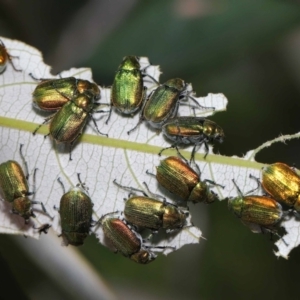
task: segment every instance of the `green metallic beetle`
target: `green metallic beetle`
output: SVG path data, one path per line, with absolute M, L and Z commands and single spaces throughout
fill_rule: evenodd
M 74 77 L 66 77 L 68 78 L 52 79 L 42 79 L 33 92 L 33 106 L 38 109 L 50 112 L 54 112 L 62 108 L 68 101 L 76 96 L 76 95 L 88 92 L 92 95 L 94 95 L 94 100 L 100 99 L 100 90 L 97 84 L 90 82 L 86 80 L 78 79 Z M 30 74 L 33 79 L 38 80 L 31 74 Z
M 150 229 L 156 231 L 163 227 L 168 232 L 180 229 L 186 226 L 187 220 L 189 213 L 180 209 L 176 206 L 163 200 L 163 202 L 153 198 L 151 198 L 141 190 L 135 188 L 122 186 L 114 180 L 114 183 L 119 187 L 130 191 L 130 195 L 134 192 L 141 192 L 144 196 L 131 196 L 127 199 L 125 203 L 124 214 L 126 221 L 136 226 Z
M 70 152 L 70 160 L 72 160 L 71 153 L 73 145 L 77 138 L 81 135 L 84 128 L 89 118 L 92 118 L 95 126 L 99 134 L 108 136 L 107 134 L 101 133 L 99 130 L 96 122 L 92 115 L 94 113 L 101 113 L 105 111 L 95 111 L 94 108 L 95 104 L 94 99 L 94 95 L 85 91 L 84 93 L 76 95 L 75 97 L 71 99 L 57 112 L 53 115 L 48 118 L 46 118 L 44 122 L 36 128 L 32 135 L 34 135 L 43 124 L 50 122 L 49 131 L 49 135 L 58 143 L 70 143 L 71 147 Z
M 198 203 L 202 202 L 208 204 L 212 203 L 217 200 L 219 200 L 218 196 L 214 192 L 209 189 L 208 183 L 215 186 L 221 186 L 223 189 L 223 186 L 216 184 L 214 181 L 208 180 L 201 181 L 199 176 L 200 172 L 199 168 L 197 164 L 196 165 L 198 169 L 198 173 L 193 169 L 192 169 L 190 165 L 180 153 L 177 149 L 178 154 L 181 158 L 175 156 L 171 156 L 161 161 L 159 166 L 156 169 L 156 178 L 160 185 L 162 186 L 170 192 L 181 198 L 185 201 L 190 201 L 194 203 Z M 150 174 L 149 172 L 146 173 Z
M 187 91 L 188 84 L 186 84 L 183 80 L 179 78 L 169 80 L 154 90 L 148 97 L 143 108 L 138 124 L 132 129 L 127 133 L 129 134 L 133 131 L 145 120 L 152 128 L 157 129 L 161 129 L 162 125 L 172 118 L 176 116 L 178 111 L 179 105 L 185 102 L 190 98 L 196 105 L 196 107 L 203 108 L 194 98 L 190 96 L 190 92 Z M 204 107 L 207 109 L 215 109 L 212 107 Z
M 12 212 L 24 218 L 27 224 L 30 218 L 31 217 L 35 217 L 32 207 L 33 204 L 40 204 L 44 212 L 44 213 L 48 214 L 44 205 L 42 202 L 30 200 L 27 196 L 33 195 L 36 191 L 29 192 L 28 182 L 27 181 L 29 176 L 28 173 L 27 164 L 22 153 L 22 149 L 23 145 L 21 143 L 20 148 L 20 154 L 24 163 L 26 167 L 26 172 L 27 174 L 26 177 L 19 163 L 13 160 L 10 160 L 1 164 L 0 165 L 0 195 L 2 199 L 12 204 Z M 37 168 L 35 169 L 34 174 L 34 183 L 35 181 L 35 176 Z
M 295 209 L 299 214 L 300 210 L 300 177 L 292 168 L 287 165 L 283 163 L 275 163 L 270 165 L 263 168 L 262 175 L 262 185 L 266 192 L 279 202 Z
M 89 234 L 92 221 L 93 204 L 90 197 L 88 195 L 84 185 L 81 181 L 78 173 L 78 178 L 79 182 L 77 186 L 66 193 L 63 183 L 62 183 L 59 177 L 58 181 L 62 186 L 64 193 L 60 201 L 60 207 L 59 209 L 62 232 L 60 236 L 62 236 L 66 246 L 69 244 L 76 246 L 79 246 L 83 244 L 85 239 Z
M 124 256 L 129 258 L 133 261 L 137 263 L 143 264 L 147 264 L 153 261 L 157 257 L 153 252 L 148 249 L 151 247 L 144 245 L 141 236 L 136 232 L 129 228 L 127 224 L 118 218 L 116 217 L 110 217 L 108 216 L 114 213 L 110 213 L 105 215 L 98 221 L 101 225 L 105 236 L 110 242 L 114 248 L 115 252 L 120 252 Z
M 19 72 L 23 71 L 21 70 L 16 68 L 13 62 L 12 58 L 15 58 L 15 56 L 10 55 L 7 50 L 2 40 L 0 40 L 0 74 L 4 72 L 6 68 L 8 62 L 10 62 L 10 63 L 15 71 Z
M 208 144 L 216 142 L 222 143 L 225 136 L 222 128 L 214 122 L 205 118 L 197 117 L 177 117 L 170 120 L 163 125 L 162 130 L 164 135 L 169 139 L 175 143 L 172 146 L 164 148 L 159 152 L 159 156 L 166 149 L 174 148 L 181 144 L 187 145 L 188 144 L 195 144 L 192 152 L 191 159 L 193 159 L 196 151 L 196 147 L 201 146 L 203 143 L 205 147 L 205 154 L 204 158 L 208 155 L 209 149 Z
M 233 181 L 238 191 L 238 197 L 234 198 L 228 200 L 228 206 L 229 210 L 233 212 L 240 220 L 254 232 L 262 232 L 267 231 L 271 233 L 279 236 L 276 232 L 276 226 L 281 220 L 283 216 L 282 206 L 275 200 L 269 197 L 263 196 L 252 195 L 248 196 L 244 196 L 236 184 L 234 180 Z
M 145 72 L 146 68 L 142 69 L 140 65 L 139 58 L 136 56 L 125 56 L 116 73 L 113 84 L 111 90 L 111 107 L 109 115 L 106 124 L 107 124 L 110 118 L 112 109 L 114 106 L 119 113 L 128 115 L 132 115 L 138 110 L 139 110 L 145 98 L 146 94 L 143 78 L 147 76 L 156 83 L 158 83 L 154 78 Z

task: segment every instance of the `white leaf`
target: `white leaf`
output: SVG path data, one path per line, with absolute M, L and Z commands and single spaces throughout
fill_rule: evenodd
M 110 134 L 108 139 L 97 134 L 91 121 L 87 127 L 84 134 L 73 151 L 73 161 L 69 161 L 68 145 L 66 148 L 53 144 L 50 138 L 44 139 L 42 135 L 32 136 L 32 131 L 49 115 L 33 110 L 31 95 L 37 83 L 27 74 L 31 73 L 38 78 L 46 78 L 55 77 L 50 74 L 50 67 L 43 63 L 40 52 L 33 48 L 20 42 L 2 38 L 10 54 L 18 57 L 13 59 L 15 66 L 24 72 L 16 72 L 9 63 L 7 69 L 0 77 L 0 107 L 1 159 L 0 163 L 12 159 L 21 162 L 19 151 L 19 145 L 24 144 L 24 153 L 32 176 L 34 168 L 38 167 L 37 178 L 37 190 L 34 199 L 43 202 L 48 210 L 55 218 L 52 225 L 56 232 L 60 233 L 59 217 L 53 206 L 58 206 L 63 192 L 57 181 L 58 176 L 62 179 L 67 189 L 73 187 L 77 184 L 77 173 L 81 173 L 81 178 L 89 188 L 89 193 L 94 203 L 95 221 L 104 214 L 118 210 L 122 211 L 124 205 L 123 198 L 127 198 L 127 192 L 114 186 L 111 182 L 115 179 L 124 185 L 143 189 L 142 181 L 147 182 L 152 192 L 160 191 L 155 180 L 145 174 L 146 170 L 153 170 L 159 163 L 158 151 L 170 144 L 162 136 L 143 124 L 128 136 L 127 131 L 133 128 L 138 121 L 138 113 L 134 118 L 121 116 L 114 111 L 108 126 L 103 122 L 107 119 L 94 114 L 101 131 Z M 281 136 L 265 143 L 256 149 L 247 152 L 244 158 L 209 155 L 205 161 L 203 155 L 198 153 L 196 157 L 202 173 L 202 179 L 210 179 L 225 186 L 225 190 L 215 186 L 214 191 L 218 193 L 221 199 L 237 196 L 237 191 L 232 182 L 233 177 L 244 193 L 256 187 L 256 181 L 249 179 L 249 173 L 259 178 L 263 164 L 256 163 L 254 158 L 259 151 L 275 142 L 284 142 L 289 139 L 299 138 L 300 132 L 293 135 Z M 38 238 L 38 232 L 32 228 L 32 224 L 25 225 L 23 219 L 10 213 L 11 206 L 8 202 L 0 201 L 0 233 L 24 234 Z M 283 220 L 281 224 L 288 233 L 276 243 L 278 250 L 274 254 L 287 258 L 290 251 L 300 243 L 299 234 L 299 222 L 297 218 L 292 217 Z M 185 244 L 198 242 L 202 232 L 195 227 L 187 227 L 177 234 L 166 235 L 156 244 L 161 246 L 166 245 L 179 248 Z M 215 107 L 218 112 L 226 109 L 227 99 L 221 94 L 210 94 L 206 97 L 197 98 L 200 104 L 209 107 Z M 73 76 L 84 79 L 92 80 L 90 69 L 72 69 L 61 73 L 62 77 Z M 36 212 L 37 218 L 31 221 L 37 226 L 46 223 L 51 223 L 48 217 L 40 213 Z M 147 68 L 147 72 L 155 78 L 159 78 L 160 72 L 158 67 L 152 66 Z M 101 102 L 108 103 L 110 98 L 110 88 L 103 88 Z M 189 107 L 183 105 L 180 109 L 180 115 L 192 115 L 193 113 Z M 209 110 L 197 111 L 197 116 L 208 116 L 213 112 Z M 156 87 L 150 80 L 146 82 L 149 93 Z M 102 228 L 97 228 L 95 232 L 103 243 Z M 142 58 L 142 67 L 148 66 L 147 58 Z M 43 127 L 39 132 L 47 135 L 47 128 Z M 183 151 L 184 156 L 189 157 L 189 152 Z M 165 155 L 175 153 L 166 150 Z M 33 183 L 31 177 L 28 182 Z M 191 84 L 188 89 L 192 90 Z
M 14 64 L 24 72 L 16 72 L 9 63 L 6 70 L 0 77 L 0 107 L 1 163 L 13 159 L 21 163 L 19 151 L 19 145 L 24 143 L 23 152 L 32 175 L 34 169 L 38 168 L 37 174 L 36 191 L 34 200 L 43 202 L 51 216 L 55 217 L 52 226 L 57 233 L 61 232 L 58 213 L 53 209 L 53 205 L 58 206 L 63 192 L 56 178 L 60 177 L 67 189 L 73 187 L 78 183 L 77 173 L 81 174 L 82 181 L 86 183 L 94 205 L 94 221 L 109 212 L 122 211 L 124 207 L 124 199 L 129 194 L 112 183 L 114 179 L 124 185 L 143 189 L 142 181 L 148 182 L 151 191 L 156 192 L 158 187 L 154 179 L 145 174 L 146 169 L 153 170 L 159 163 L 160 159 L 157 154 L 161 148 L 170 145 L 162 136 L 143 124 L 128 136 L 127 132 L 137 123 L 139 118 L 138 113 L 134 118 L 121 116 L 114 111 L 108 125 L 105 125 L 106 116 L 94 115 L 101 132 L 108 133 L 109 138 L 100 135 L 95 131 L 92 121 L 87 127 L 84 134 L 73 149 L 72 156 L 73 160 L 69 162 L 69 146 L 63 147 L 57 146 L 48 136 L 45 140 L 43 135 L 48 133 L 47 127 L 43 126 L 36 136 L 32 135 L 33 130 L 49 115 L 39 112 L 32 107 L 32 93 L 38 83 L 29 76 L 31 72 L 36 78 L 52 78 L 50 67 L 44 64 L 40 52 L 22 42 L 1 38 L 10 54 L 20 58 L 14 58 Z M 203 179 L 210 179 L 226 186 L 221 196 L 228 196 L 232 189 L 231 176 L 233 170 L 222 162 L 222 157 L 210 155 L 203 162 L 203 154 L 197 154 L 197 158 L 201 160 L 200 167 Z M 38 233 L 32 228 L 32 224 L 25 225 L 23 219 L 9 212 L 11 207 L 8 202 L 0 201 L 0 232 L 4 233 L 23 234 L 38 238 Z M 168 235 L 156 245 L 164 245 L 173 246 L 177 249 L 188 243 L 198 243 L 202 232 L 196 227 L 188 227 L 175 234 Z M 221 94 L 210 94 L 206 97 L 197 98 L 201 105 L 215 108 L 220 111 L 226 109 L 227 99 Z M 92 80 L 92 75 L 89 69 L 82 68 L 61 72 L 62 77 L 73 76 L 84 79 Z M 36 210 L 36 219 L 31 221 L 37 226 L 46 223 L 51 223 L 50 218 Z M 110 88 L 104 88 L 101 92 L 101 103 L 109 103 L 110 95 Z M 152 66 L 146 70 L 151 75 L 158 80 L 160 73 L 159 68 Z M 193 113 L 189 107 L 183 105 L 180 109 L 182 115 L 192 115 Z M 212 114 L 210 110 L 203 110 L 198 112 L 198 116 L 206 116 Z M 101 226 L 95 230 L 101 242 L 103 238 Z M 148 94 L 155 86 L 148 81 Z M 241 171 L 243 179 L 248 170 Z M 148 65 L 147 59 L 143 58 L 143 64 Z M 28 183 L 33 183 L 31 175 Z M 220 192 L 220 188 L 215 188 L 215 192 Z M 190 155 L 186 151 L 182 151 L 186 155 Z M 39 209 L 38 205 L 34 205 L 35 209 Z M 175 152 L 166 151 L 166 154 Z M 215 162 L 211 163 L 212 157 Z

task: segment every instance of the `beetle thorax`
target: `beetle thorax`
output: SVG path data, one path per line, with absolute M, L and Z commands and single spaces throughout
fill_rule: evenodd
M 218 140 L 221 144 L 223 142 L 224 134 L 224 132 L 222 128 L 218 126 L 215 127 L 214 139 Z
M 123 61 L 120 66 L 119 69 L 125 70 L 129 71 L 138 70 L 140 69 L 140 65 L 137 57 L 133 56 L 126 56 L 128 57 L 124 57 Z
M 185 224 L 186 218 L 185 214 L 180 211 L 174 206 L 168 205 L 169 206 L 165 207 L 165 211 L 163 217 L 163 227 L 165 228 L 172 229 L 181 228 Z
M 4 54 L 6 53 L 2 53 L 2 56 L 0 52 L 0 65 L 4 65 L 6 63 L 7 59 L 7 55 Z
M 24 218 L 25 220 L 29 219 L 33 215 L 31 207 L 31 202 L 28 197 L 21 197 L 14 199 L 14 201 L 12 203 L 12 209 L 13 213 L 17 214 Z
M 131 255 L 130 259 L 138 263 L 145 264 L 146 264 L 152 261 L 153 260 L 152 256 L 149 252 L 149 251 L 141 249 L 140 251 Z
M 87 95 L 83 94 L 81 95 L 79 95 L 74 101 L 75 105 L 78 107 L 83 109 L 87 111 L 90 111 L 93 106 L 92 100 Z
M 228 202 L 229 210 L 233 211 L 236 215 L 240 216 L 241 215 L 244 201 L 244 198 L 242 197 L 237 197 L 239 198 L 230 199 Z

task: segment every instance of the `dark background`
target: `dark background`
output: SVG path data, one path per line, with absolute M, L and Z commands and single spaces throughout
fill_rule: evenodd
M 204 96 L 208 93 L 224 93 L 229 100 L 228 111 L 217 114 L 211 118 L 223 127 L 226 134 L 225 142 L 214 149 L 224 155 L 241 155 L 280 134 L 298 133 L 300 125 L 300 1 L 211 0 L 115 1 L 87 1 L 79 0 L 67 1 L 1 0 L 0 5 L 0 35 L 25 42 L 41 50 L 47 64 L 52 65 L 54 74 L 71 67 L 92 67 L 94 79 L 100 85 L 111 85 L 117 67 L 124 55 L 148 56 L 152 64 L 161 66 L 163 73 L 161 81 L 180 76 L 187 82 L 191 82 L 198 96 Z M 88 258 L 120 299 L 254 299 L 299 299 L 298 292 L 300 249 L 293 250 L 288 261 L 276 258 L 272 251 L 274 247 L 268 236 L 254 234 L 227 211 L 225 202 L 208 206 L 197 206 L 194 210 L 201 209 L 208 218 L 209 225 L 203 232 L 208 241 L 202 241 L 200 245 L 190 245 L 166 257 L 160 257 L 153 264 L 142 266 L 133 263 L 99 245 L 92 236 L 80 250 Z M 14 238 L 0 234 L 0 275 L 2 299 L 32 297 L 34 286 L 46 282 L 63 299 L 71 299 L 67 292 L 59 289 L 43 271 L 18 248 Z M 256 160 L 266 163 L 280 161 L 299 166 L 300 142 L 296 140 L 281 144 L 277 144 L 259 154 Z M 48 299 L 46 294 L 35 299 Z M 199 225 L 202 221 L 196 219 L 195 223 Z

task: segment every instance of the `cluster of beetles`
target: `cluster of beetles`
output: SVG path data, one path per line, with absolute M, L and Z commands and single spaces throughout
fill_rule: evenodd
M 168 202 L 165 198 L 150 192 L 145 183 L 148 194 L 136 188 L 123 186 L 114 179 L 114 184 L 129 191 L 129 197 L 125 203 L 123 212 L 112 212 L 104 215 L 98 220 L 92 220 L 93 204 L 78 173 L 78 185 L 66 193 L 61 178 L 57 178 L 64 191 L 58 208 L 62 230 L 61 235 L 66 245 L 70 244 L 76 246 L 82 245 L 92 226 L 101 226 L 105 236 L 114 250 L 138 263 L 146 264 L 156 259 L 155 249 L 168 247 L 153 247 L 141 235 L 143 228 L 151 231 L 150 237 L 161 228 L 169 232 L 178 230 L 191 225 L 187 223 L 188 213 L 187 202 L 211 204 L 220 198 L 211 190 L 212 186 L 222 186 L 210 180 L 201 180 L 199 168 L 194 159 L 195 153 L 200 146 L 205 145 L 205 158 L 209 150 L 208 144 L 223 141 L 224 135 L 223 129 L 214 122 L 202 117 L 190 116 L 178 116 L 179 106 L 188 104 L 192 109 L 207 109 L 199 104 L 188 89 L 188 85 L 180 78 L 170 79 L 162 85 L 146 72 L 149 66 L 142 68 L 137 56 L 125 56 L 117 71 L 111 89 L 111 102 L 106 104 L 100 103 L 100 87 L 95 83 L 73 77 L 54 79 L 39 79 L 30 74 L 38 83 L 32 95 L 33 107 L 52 114 L 42 123 L 49 123 L 49 135 L 57 143 L 66 143 L 70 145 L 70 161 L 74 142 L 79 138 L 88 120 L 92 119 L 98 133 L 102 135 L 93 116 L 94 113 L 107 113 L 107 124 L 114 109 L 125 115 L 131 115 L 140 112 L 139 123 L 127 133 L 130 134 L 141 122 L 147 122 L 150 127 L 161 131 L 172 144 L 167 148 L 175 148 L 178 156 L 171 156 L 162 160 L 156 168 L 156 174 L 149 174 L 156 177 L 158 183 L 184 203 L 186 207 L 180 207 Z M 258 188 L 262 187 L 266 194 L 262 196 L 253 194 L 255 190 L 243 195 L 237 185 L 238 197 L 228 199 L 228 207 L 242 222 L 256 232 L 269 232 L 278 236 L 277 229 L 282 219 L 292 211 L 296 214 L 300 209 L 300 178 L 292 168 L 282 163 L 276 163 L 263 168 L 261 183 L 258 178 L 254 178 L 258 183 Z M 40 204 L 43 212 L 53 219 L 48 213 L 43 203 L 28 198 L 35 193 L 29 191 L 27 165 L 20 146 L 20 153 L 25 169 L 25 173 L 18 162 L 11 160 L 0 164 L 0 195 L 3 200 L 11 203 L 13 213 L 17 214 L 28 222 L 34 215 L 32 204 Z M 15 71 L 20 72 L 14 65 L 13 58 L 1 40 L 0 47 L 0 73 L 5 76 L 6 63 L 10 62 Z M 189 144 L 193 145 L 190 161 L 186 160 L 179 151 L 179 146 Z M 145 85 L 145 78 L 156 84 L 156 88 L 147 96 Z M 46 233 L 51 225 L 47 223 L 36 229 Z M 95 110 L 100 104 L 109 106 L 109 110 Z M 32 133 L 37 133 L 42 124 Z M 159 156 L 166 149 L 160 151 Z M 35 171 L 33 175 L 35 181 Z

